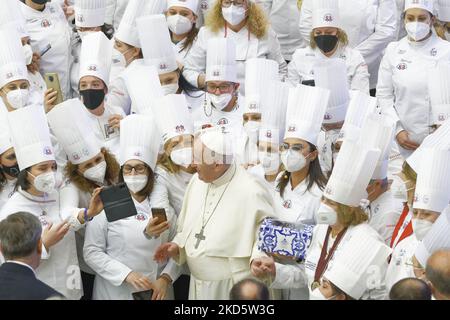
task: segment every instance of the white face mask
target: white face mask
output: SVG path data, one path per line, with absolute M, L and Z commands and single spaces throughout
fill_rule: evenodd
M 223 94 L 219 95 L 208 93 L 208 96 L 210 101 L 213 105 L 215 107 L 220 110 L 222 110 L 226 108 L 230 102 L 233 97 L 234 96 L 230 93 Z
M 416 237 L 419 241 L 422 241 L 428 232 L 431 228 L 433 224 L 433 223 L 427 220 L 414 218 L 413 217 L 412 222 L 413 231 Z
M 336 224 L 337 220 L 337 214 L 335 210 L 331 207 L 323 203 L 322 202 L 316 214 L 316 220 L 317 224 L 323 224 L 332 225 Z
M 33 52 L 31 46 L 28 44 L 27 44 L 23 46 L 23 49 L 25 57 L 25 61 L 26 65 L 27 65 L 31 64 L 33 56 Z
M 167 19 L 167 23 L 169 28 L 173 33 L 177 35 L 181 35 L 186 33 L 190 31 L 192 28 L 193 23 L 186 17 L 185 17 L 178 14 L 176 15 L 168 16 Z
M 409 37 L 415 41 L 419 41 L 423 39 L 429 34 L 430 30 L 430 25 L 426 23 L 420 22 L 408 22 L 410 23 L 406 23 L 405 28 L 407 32 Z
M 51 193 L 55 188 L 56 183 L 55 172 L 52 171 L 35 176 L 30 173 L 30 175 L 34 177 L 34 181 L 33 184 L 36 189 L 41 192 L 47 193 Z
M 192 162 L 193 152 L 191 146 L 187 148 L 177 149 L 172 151 L 170 155 L 171 160 L 176 164 L 183 167 L 187 168 Z
M 128 188 L 131 192 L 136 193 L 144 189 L 144 188 L 147 184 L 148 180 L 148 176 L 144 175 L 137 175 L 125 176 L 124 174 L 124 180 Z
M 175 94 L 176 94 L 179 88 L 178 84 L 170 84 L 162 86 L 163 92 L 164 95 Z
M 286 150 L 281 153 L 281 160 L 284 165 L 285 169 L 289 172 L 295 172 L 299 171 L 304 168 L 307 162 L 305 156 L 300 152 L 295 151 L 291 150 Z
M 323 294 L 319 289 L 320 288 L 317 288 L 310 292 L 309 300 L 333 300 L 335 296 L 329 297 L 331 298 L 326 298 Z
M 279 168 L 280 164 L 280 157 L 278 153 L 260 152 L 258 152 L 258 157 L 261 164 L 264 170 L 265 174 L 273 174 L 278 173 Z
M 7 100 L 11 106 L 12 108 L 17 109 L 25 107 L 27 105 L 29 97 L 29 89 L 17 89 L 15 90 L 9 91 L 6 96 Z
M 234 26 L 239 24 L 245 19 L 246 15 L 246 10 L 244 7 L 240 7 L 236 6 L 234 4 L 227 8 L 222 8 L 222 14 L 224 18 L 230 25 Z
M 112 61 L 113 65 L 116 67 L 123 67 L 125 68 L 127 64 L 124 54 L 115 48 L 113 48 Z
M 103 184 L 105 176 L 107 165 L 105 161 L 103 161 L 91 168 L 90 168 L 83 173 L 83 176 L 87 179 L 100 184 Z

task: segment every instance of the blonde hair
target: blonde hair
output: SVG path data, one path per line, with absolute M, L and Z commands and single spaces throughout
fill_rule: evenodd
M 176 164 L 171 160 L 170 155 L 168 155 L 165 151 L 163 154 L 159 155 L 157 163 L 164 169 L 170 173 L 173 174 L 177 174 L 180 170 L 180 166 Z
M 336 210 L 338 219 L 344 226 L 344 227 L 355 226 L 360 224 L 366 221 L 368 221 L 368 216 L 361 207 L 352 207 L 342 204 L 338 203 L 337 212 Z
M 442 24 L 437 21 L 435 21 L 434 26 L 436 33 L 441 39 L 446 40 L 445 35 L 445 28 Z
M 247 25 L 248 30 L 259 39 L 263 38 L 267 34 L 269 26 L 268 18 L 260 6 L 255 3 L 251 2 L 247 0 L 249 6 L 248 10 Z M 217 0 L 215 4 L 207 15 L 206 19 L 205 26 L 215 33 L 219 32 L 219 30 L 225 26 L 225 20 L 222 14 L 222 0 Z
M 349 43 L 348 37 L 346 33 L 346 32 L 341 29 L 338 28 L 337 34 L 338 40 L 338 45 L 342 48 L 346 47 Z M 314 37 L 315 37 L 314 33 L 314 29 L 313 29 L 310 34 L 310 47 L 313 49 L 317 48 L 317 44 L 315 41 Z

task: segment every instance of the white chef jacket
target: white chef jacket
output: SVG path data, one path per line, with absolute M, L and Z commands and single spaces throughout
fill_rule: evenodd
M 93 300 L 132 300 L 132 293 L 138 291 L 133 287 L 124 281 L 131 271 L 135 271 L 147 277 L 153 282 L 163 273 L 168 274 L 174 282 L 180 274 L 179 268 L 172 259 L 166 264 L 158 264 L 153 259 L 154 252 L 162 243 L 170 241 L 175 234 L 176 226 L 176 217 L 172 211 L 166 211 L 168 220 L 170 224 L 170 230 L 165 231 L 158 239 L 147 239 L 143 233 L 151 217 L 152 199 L 145 199 L 141 204 L 133 199 L 137 211 L 137 215 L 116 221 L 108 223 L 104 211 L 87 224 L 84 251 L 84 257 L 89 266 L 97 273 L 94 284 Z M 173 290 L 171 285 L 166 299 L 173 299 Z
M 56 244 L 47 253 L 43 245 L 42 261 L 36 271 L 37 278 L 65 296 L 67 299 L 79 300 L 83 294 L 80 271 L 76 250 L 75 237 L 74 232 L 70 231 Z M 61 210 L 59 193 L 56 190 L 46 197 L 36 197 L 20 189 L 17 191 L 3 207 L 0 212 L 0 221 L 17 212 L 28 212 L 38 217 L 41 222 L 43 231 L 50 222 L 56 225 L 64 221 Z
M 70 98 L 70 76 L 69 71 L 71 58 L 70 35 L 70 29 L 63 11 L 59 4 L 55 3 L 47 2 L 45 8 L 42 12 L 31 8 L 23 3 L 20 3 L 20 8 L 26 20 L 26 31 L 30 36 L 31 44 L 33 51 L 40 52 L 50 43 L 51 49 L 41 57 L 40 64 L 40 71 L 42 75 L 48 72 L 56 72 L 58 75 L 64 99 Z
M 79 62 L 81 50 L 81 39 L 77 32 L 71 32 L 71 46 L 72 58 L 70 68 L 70 77 L 71 97 L 74 98 L 79 97 L 79 69 L 80 65 Z
M 342 28 L 348 35 L 350 46 L 360 51 L 365 60 L 368 65 L 370 76 L 370 88 L 374 89 L 377 83 L 378 71 L 383 51 L 390 42 L 395 40 L 397 33 L 397 9 L 395 0 L 339 0 L 339 11 Z M 301 33 L 305 40 L 309 41 L 312 28 L 312 18 L 313 0 L 303 0 L 299 25 Z
M 380 67 L 379 80 L 377 88 L 377 97 L 381 108 L 397 122 L 396 134 L 403 130 L 405 130 L 410 133 L 410 139 L 413 139 L 421 143 L 425 137 L 431 133 L 431 107 L 427 84 L 428 74 L 429 70 L 441 60 L 450 60 L 450 43 L 441 39 L 434 34 L 430 38 L 422 42 L 416 43 L 410 42 L 406 37 L 399 41 L 391 43 L 387 48 Z M 401 154 L 405 158 L 413 152 L 400 147 Z
M 245 61 L 251 58 L 265 58 L 275 60 L 279 65 L 280 78 L 283 80 L 287 73 L 287 65 L 281 53 L 280 46 L 275 33 L 270 27 L 266 36 L 261 39 L 250 33 L 246 26 L 237 33 L 228 28 L 226 32 L 228 37 L 234 40 L 236 45 L 236 57 L 238 73 L 238 81 L 241 85 L 240 93 L 245 94 Z M 221 28 L 217 33 L 212 32 L 208 27 L 202 27 L 199 32 L 198 36 L 185 60 L 185 65 L 183 74 L 190 83 L 197 87 L 198 83 L 197 79 L 200 74 L 204 74 L 206 70 L 206 63 L 208 40 L 215 38 L 221 38 L 225 36 L 225 28 Z
M 324 224 L 318 224 L 314 229 L 311 244 L 306 253 L 305 266 L 305 270 L 308 281 L 308 289 L 311 290 L 311 286 L 314 281 L 314 276 L 324 242 L 327 231 L 329 226 Z M 369 237 L 382 241 L 384 241 L 375 230 L 366 223 L 363 223 L 356 226 L 349 226 L 346 232 L 338 246 L 333 256 L 334 257 L 338 255 L 343 243 L 352 236 L 352 233 L 361 230 Z M 380 300 L 384 298 L 386 290 L 384 280 L 387 266 L 387 262 L 381 266 L 379 276 L 381 280 L 379 288 L 367 289 L 361 298 L 361 300 Z M 330 250 L 335 240 L 330 236 L 328 243 L 328 250 Z
M 276 34 L 277 34 L 281 49 L 282 54 L 285 60 L 290 61 L 294 52 L 296 49 L 305 47 L 307 44 L 303 39 L 298 26 L 300 18 L 300 11 L 298 7 L 298 0 L 256 0 L 256 3 L 260 5 L 266 13 L 269 18 L 272 27 Z
M 322 192 L 315 183 L 309 191 L 307 189 L 308 183 L 308 179 L 304 179 L 293 191 L 290 180 L 284 190 L 282 198 L 277 187 L 273 189 L 275 206 L 277 213 L 277 218 L 282 221 L 298 224 L 316 225 L 315 214 L 319 208 L 321 202 Z M 276 276 L 271 286 L 276 289 L 282 289 L 282 295 L 283 299 L 296 300 L 309 300 L 309 292 L 307 286 L 307 279 L 305 276 L 305 268 L 304 263 L 298 263 L 286 264 L 276 263 Z M 284 173 L 282 171 L 277 178 L 276 181 L 280 179 Z
M 347 67 L 347 73 L 349 88 L 351 90 L 359 90 L 369 95 L 369 74 L 366 62 L 358 50 L 348 47 L 340 48 L 329 58 L 324 55 L 318 48 L 314 49 L 308 46 L 308 47 L 296 50 L 294 54 L 291 62 L 288 66 L 288 80 L 294 87 L 306 80 L 314 80 L 314 68 L 319 64 L 331 58 L 335 58 L 343 60 Z
M 14 194 L 14 190 L 17 179 L 12 179 L 14 180 L 7 180 L 0 193 L 0 211 L 2 208 L 6 203 L 12 196 Z

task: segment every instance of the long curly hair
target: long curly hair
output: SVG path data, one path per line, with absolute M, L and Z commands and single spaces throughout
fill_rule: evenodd
M 248 10 L 247 25 L 249 31 L 259 39 L 260 39 L 266 36 L 268 32 L 269 26 L 268 18 L 262 9 L 258 4 L 251 2 L 247 0 L 249 6 Z M 207 15 L 205 23 L 205 26 L 215 33 L 219 32 L 221 28 L 225 27 L 225 20 L 222 14 L 222 0 L 217 0 L 216 2 Z

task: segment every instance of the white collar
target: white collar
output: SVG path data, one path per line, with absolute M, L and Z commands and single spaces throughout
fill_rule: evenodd
M 31 270 L 32 270 L 33 273 L 36 277 L 35 271 L 31 266 L 25 263 L 18 261 L 12 260 L 8 260 L 5 262 L 12 263 L 20 265 L 27 267 Z
M 225 171 L 223 175 L 211 183 L 214 187 L 218 187 L 227 183 L 233 178 L 235 173 L 237 169 L 237 167 L 235 163 L 232 163 L 229 168 Z

